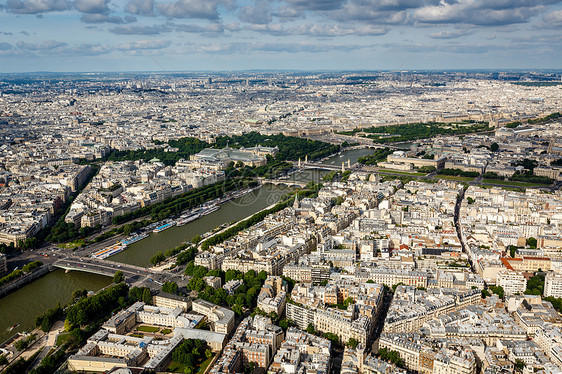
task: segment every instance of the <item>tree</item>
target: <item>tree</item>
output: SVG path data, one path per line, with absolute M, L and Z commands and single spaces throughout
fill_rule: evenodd
M 348 346 L 353 349 L 358 348 L 356 347 L 360 344 L 359 343 L 355 338 L 350 338 L 347 343 L 347 347 Z
M 530 237 L 526 240 L 527 246 L 528 244 L 531 249 L 536 249 L 537 247 L 537 239 L 533 237 Z
M 205 355 L 207 359 L 211 358 L 212 356 L 213 355 L 211 350 L 210 349 L 206 349 L 205 351 Z
M 142 301 L 147 304 L 153 303 L 152 302 L 152 295 L 150 289 L 147 287 L 146 286 L 143 290 L 142 297 Z
M 404 362 L 397 351 L 389 350 L 386 348 L 381 348 L 378 353 L 383 360 L 389 361 L 400 367 L 404 367 Z
M 489 286 L 490 290 L 497 295 L 501 299 L 503 299 L 504 295 L 504 290 L 502 286 Z
M 172 294 L 176 294 L 178 290 L 178 286 L 176 282 L 165 282 L 162 287 L 162 291 L 165 292 Z
M 113 277 L 113 283 L 119 283 L 123 282 L 125 278 L 124 275 L 123 271 L 116 271 Z
M 514 258 L 515 258 L 516 253 L 517 249 L 517 247 L 513 245 L 509 245 L 511 246 L 508 246 L 508 249 L 511 257 Z
M 306 332 L 311 334 L 315 334 L 316 332 L 313 324 L 311 323 L 309 323 L 306 329 Z
M 499 149 L 499 145 L 495 142 L 491 144 L 490 150 L 493 152 L 497 152 Z

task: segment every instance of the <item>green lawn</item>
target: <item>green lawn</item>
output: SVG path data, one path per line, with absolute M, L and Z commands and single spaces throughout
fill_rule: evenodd
M 171 362 L 166 370 L 168 372 L 180 373 L 184 373 L 184 371 L 186 367 L 186 365 L 176 362 L 172 360 L 172 362 Z M 215 354 L 213 352 L 213 355 L 209 358 L 197 365 L 198 370 L 194 370 L 193 373 L 196 374 L 200 374 L 204 373 L 206 369 L 214 358 Z
M 136 328 L 137 331 L 152 333 L 156 333 L 156 332 L 160 331 L 160 328 L 152 326 L 141 325 Z
M 212 356 L 204 361 L 200 364 L 200 367 L 197 373 L 204 373 L 206 369 L 213 359 L 214 357 L 214 353 Z
M 482 183 L 494 184 L 501 185 L 519 187 L 550 187 L 550 185 L 540 184 L 530 183 L 526 182 L 510 181 L 491 179 L 483 179 Z
M 56 345 L 59 346 L 60 346 L 66 343 L 72 336 L 70 332 L 66 333 L 63 333 L 58 335 L 56 339 Z
M 71 249 L 79 247 L 83 244 L 85 244 L 85 240 L 83 239 L 80 239 L 66 243 L 63 243 L 58 245 L 59 248 Z
M 162 329 L 160 333 L 164 335 L 166 335 L 172 332 L 172 330 L 170 329 Z
M 415 176 L 422 176 L 427 175 L 427 174 L 416 172 L 408 172 L 396 170 L 380 168 L 377 170 L 380 172 L 389 173 L 406 175 Z
M 464 177 L 460 176 L 442 175 L 438 174 L 434 176 L 434 178 L 450 180 L 457 181 L 462 181 L 469 182 L 475 179 L 474 177 Z

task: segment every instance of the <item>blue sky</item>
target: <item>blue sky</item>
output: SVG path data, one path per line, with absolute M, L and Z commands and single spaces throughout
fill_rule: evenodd
M 562 69 L 562 0 L 0 0 L 0 72 L 51 71 L 163 71 L 268 69 L 337 70 L 359 69 L 364 70 L 388 69 L 397 70 L 430 69 Z

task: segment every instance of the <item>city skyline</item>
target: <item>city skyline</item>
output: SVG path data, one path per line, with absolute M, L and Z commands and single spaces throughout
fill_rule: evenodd
M 519 0 L 465 1 L 382 0 L 378 1 L 345 0 L 287 1 L 182 0 L 170 1 L 136 0 L 3 0 L 0 5 L 0 72 L 55 71 L 222 71 L 267 69 L 280 70 L 355 70 L 490 69 L 559 69 L 561 53 L 562 2 L 555 0 L 523 1 Z

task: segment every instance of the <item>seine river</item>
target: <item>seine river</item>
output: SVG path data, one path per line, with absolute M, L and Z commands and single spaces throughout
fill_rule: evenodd
M 69 302 L 73 292 L 78 289 L 84 289 L 96 291 L 111 283 L 111 278 L 82 272 L 71 272 L 67 274 L 62 270 L 57 270 L 10 294 L 0 299 L 0 342 L 6 340 L 16 332 L 27 331 L 33 329 L 36 316 L 51 308 L 56 306 L 59 302 L 63 305 Z M 114 261 L 141 266 L 148 266 L 153 255 L 160 251 L 164 251 L 174 247 L 185 241 L 191 240 L 194 236 L 203 234 L 223 224 L 237 221 L 278 202 L 282 197 L 293 192 L 294 188 L 283 186 L 266 185 L 248 194 L 225 204 L 219 210 L 181 227 L 175 227 L 156 234 L 151 233 L 149 237 L 132 245 L 124 251 L 108 259 Z M 359 157 L 372 153 L 372 150 L 360 149 L 345 152 L 341 155 L 334 156 L 325 160 L 325 164 L 339 165 L 349 159 L 353 165 Z M 321 181 L 321 177 L 329 172 L 317 170 L 306 170 L 292 175 L 291 179 L 302 181 Z M 10 327 L 18 323 L 21 325 L 10 331 Z

